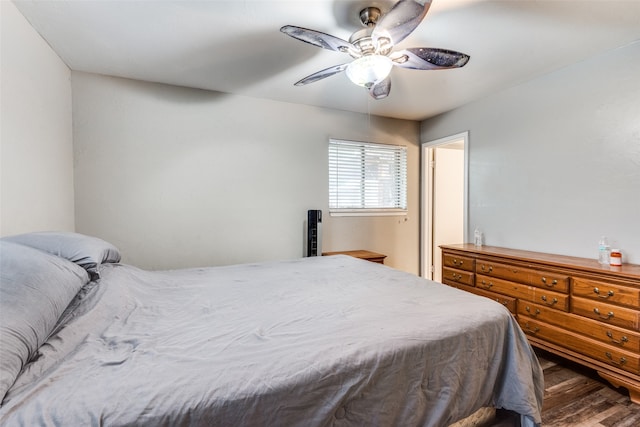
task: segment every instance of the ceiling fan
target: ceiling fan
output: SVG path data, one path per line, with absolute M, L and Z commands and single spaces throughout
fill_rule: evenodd
M 289 36 L 321 48 L 349 54 L 353 61 L 323 69 L 300 80 L 294 84 L 300 86 L 315 82 L 344 71 L 352 82 L 366 88 L 374 99 L 383 99 L 389 95 L 391 87 L 389 74 L 394 66 L 410 69 L 427 70 L 458 68 L 464 66 L 470 58 L 467 54 L 444 49 L 420 47 L 393 51 L 394 46 L 403 40 L 416 29 L 425 16 L 431 4 L 431 0 L 399 0 L 384 16 L 378 7 L 367 7 L 360 12 L 360 20 L 365 28 L 354 32 L 348 41 L 318 31 L 290 25 L 283 26 L 280 30 Z

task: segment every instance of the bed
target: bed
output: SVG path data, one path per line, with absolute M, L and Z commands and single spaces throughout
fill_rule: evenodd
M 120 262 L 118 250 L 106 241 L 77 233 L 27 233 L 0 239 L 0 309 L 0 398 L 0 425 L 5 426 L 390 426 L 448 426 L 488 406 L 518 412 L 524 426 L 539 425 L 542 399 L 542 372 L 530 345 L 509 312 L 496 302 L 381 265 L 342 255 L 183 270 L 147 271 Z

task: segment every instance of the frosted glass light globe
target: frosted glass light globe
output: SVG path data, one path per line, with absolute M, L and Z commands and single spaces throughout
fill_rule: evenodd
M 389 74 L 393 66 L 391 59 L 386 56 L 380 55 L 366 55 L 351 62 L 347 68 L 346 73 L 349 78 L 354 84 L 365 87 L 369 87 L 380 81 L 385 79 Z

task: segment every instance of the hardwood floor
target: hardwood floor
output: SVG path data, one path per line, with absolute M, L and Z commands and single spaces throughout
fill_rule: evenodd
M 616 389 L 601 378 L 592 370 L 546 352 L 537 350 L 538 357 L 544 371 L 545 389 L 542 410 L 542 425 L 552 427 L 635 427 L 640 426 L 640 405 L 633 404 L 629 399 L 629 393 L 623 389 Z
M 640 427 L 640 405 L 632 404 L 625 389 L 617 389 L 602 379 L 592 370 L 541 350 L 536 350 L 540 362 L 544 372 L 545 388 L 542 416 L 542 427 Z M 497 418 L 490 427 L 519 427 L 519 416 L 509 411 L 498 411 Z
M 545 389 L 542 418 L 544 427 L 635 427 L 640 426 L 640 405 L 632 404 L 625 389 L 616 389 L 597 375 L 594 371 L 546 352 L 537 350 L 538 357 L 544 371 Z

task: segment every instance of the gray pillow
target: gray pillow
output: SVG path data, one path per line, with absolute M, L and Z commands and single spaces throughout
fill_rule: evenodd
M 121 257 L 117 248 L 111 244 L 101 239 L 77 233 L 69 232 L 35 232 L 6 237 L 1 239 L 10 241 L 42 250 L 67 259 L 79 265 L 89 272 L 92 280 L 99 279 L 98 266 L 103 263 L 116 263 L 120 261 Z
M 0 403 L 24 366 L 51 334 L 60 316 L 77 293 L 89 280 L 88 274 L 84 269 L 69 261 L 32 248 L 0 239 Z

